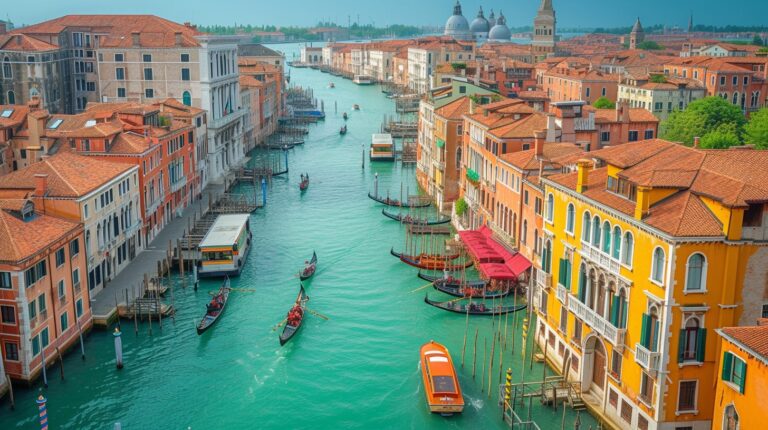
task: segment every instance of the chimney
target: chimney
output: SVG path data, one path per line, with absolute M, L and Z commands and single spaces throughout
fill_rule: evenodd
M 132 43 L 134 47 L 139 47 L 140 45 L 140 32 L 134 31 L 131 33 L 132 37 Z
M 175 37 L 175 45 L 177 46 L 181 46 L 182 44 L 182 33 L 180 32 L 176 32 L 174 33 Z
M 7 27 L 5 22 L 1 21 L 0 22 L 0 35 L 5 34 L 7 31 Z
M 576 191 L 579 193 L 583 193 L 587 190 L 589 170 L 592 164 L 589 160 L 585 159 L 581 159 L 577 161 L 577 182 Z
M 547 132 L 546 141 L 551 142 L 556 142 L 556 117 L 552 114 L 547 114 Z
M 535 152 L 536 158 L 542 158 L 544 153 L 544 146 L 547 133 L 545 130 L 538 130 L 534 132 L 534 142 Z
M 34 174 L 34 183 L 35 187 L 34 196 L 37 197 L 44 197 L 47 192 L 47 182 L 48 174 Z
M 644 216 L 649 213 L 650 205 L 650 196 L 651 188 L 646 186 L 637 186 L 637 201 L 634 216 L 636 220 L 642 220 Z
M 700 137 L 696 136 L 698 137 L 694 137 L 693 143 L 693 147 L 695 148 L 699 148 L 700 146 Z
M 629 123 L 629 116 L 628 107 L 626 102 L 622 100 L 616 103 L 616 117 L 618 122 L 625 123 Z

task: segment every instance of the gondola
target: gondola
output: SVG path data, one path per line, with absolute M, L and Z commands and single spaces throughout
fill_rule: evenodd
M 506 296 L 511 292 L 511 288 L 504 288 L 498 291 L 492 291 L 485 288 L 474 288 L 461 285 L 447 283 L 438 281 L 438 282 L 433 283 L 433 288 L 444 293 L 455 297 L 478 298 L 487 298 L 485 299 L 501 298 Z
M 314 275 L 316 269 L 317 261 L 317 257 L 315 252 L 313 250 L 313 255 L 307 266 L 299 273 L 300 280 L 303 281 L 308 279 Z
M 447 279 L 443 276 L 428 275 L 421 272 L 418 273 L 418 277 L 422 279 L 430 282 L 439 283 L 458 286 L 463 285 L 472 288 L 482 288 L 486 286 L 487 282 L 483 280 L 471 280 L 462 282 L 462 281 L 450 275 L 449 275 Z
M 448 262 L 459 257 L 458 255 L 438 256 L 424 254 L 417 256 L 413 256 L 396 252 L 392 248 L 390 252 L 391 254 L 410 266 L 425 270 L 439 270 L 458 271 L 469 267 L 473 265 L 473 261 L 469 261 L 463 264 L 451 264 Z
M 353 110 L 357 111 L 360 110 L 360 106 L 358 104 L 354 104 L 353 106 Z
M 428 295 L 426 295 L 424 301 L 430 305 L 451 312 L 463 314 L 478 315 L 485 315 L 487 316 L 512 313 L 525 309 L 527 306 L 526 304 L 514 305 L 498 305 L 494 307 L 488 307 L 481 303 L 477 304 L 473 303 L 461 304 L 456 301 L 440 302 L 429 299 Z M 469 305 L 469 311 L 467 308 Z
M 346 121 L 348 119 L 348 115 L 345 111 L 343 114 L 343 119 Z
M 345 135 L 347 132 L 347 127 L 345 124 L 344 126 L 340 128 L 339 134 L 341 135 Z
M 206 313 L 197 327 L 197 334 L 200 335 L 213 325 L 223 313 L 227 304 L 230 291 L 231 291 L 229 278 L 227 277 L 224 282 L 224 283 L 220 288 L 218 294 L 214 296 L 211 302 L 207 306 L 207 311 Z M 217 301 L 218 297 L 222 300 Z M 215 303 L 218 305 L 210 306 Z
M 285 325 L 282 332 L 279 337 L 280 345 L 282 346 L 286 343 L 297 333 L 301 326 L 305 315 L 306 303 L 309 299 L 305 292 L 303 285 L 300 284 L 300 291 L 294 304 L 287 316 Z M 291 317 L 293 312 L 296 312 L 293 318 Z
M 404 216 L 401 214 L 393 214 L 385 210 L 387 209 L 382 209 L 382 214 L 387 217 L 405 224 L 435 225 L 445 224 L 450 222 L 452 220 L 450 218 L 446 218 L 430 221 L 414 218 L 409 215 Z
M 424 203 L 412 204 L 400 201 L 396 199 L 391 199 L 387 196 L 386 198 L 378 196 L 368 193 L 368 197 L 373 200 L 379 203 L 389 206 L 393 207 L 410 208 L 425 208 L 431 206 L 431 202 Z
M 309 179 L 308 175 L 301 174 L 301 181 L 299 185 L 299 189 L 302 191 L 308 190 L 307 189 L 309 185 Z

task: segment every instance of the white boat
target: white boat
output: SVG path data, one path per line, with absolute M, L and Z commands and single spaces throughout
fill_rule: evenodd
M 374 81 L 373 77 L 366 75 L 355 75 L 352 82 L 358 85 L 371 85 L 375 82 Z
M 198 271 L 199 277 L 219 277 L 239 275 L 250 250 L 252 238 L 248 214 L 228 214 L 219 215 L 199 245 L 201 256 Z

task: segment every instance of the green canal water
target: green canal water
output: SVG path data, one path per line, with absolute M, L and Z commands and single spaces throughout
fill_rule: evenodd
M 425 282 L 416 277 L 416 271 L 389 255 L 390 247 L 403 248 L 404 228 L 381 215 L 382 206 L 365 197 L 377 172 L 380 179 L 379 192 L 399 195 L 400 183 L 415 191 L 414 170 L 392 163 L 361 166 L 362 147 L 379 128 L 383 115 L 393 113 L 394 104 L 383 96 L 378 87 L 359 87 L 343 79 L 307 69 L 292 69 L 292 83 L 314 88 L 316 96 L 325 101 L 327 120 L 311 127 L 306 144 L 289 152 L 290 176 L 274 179 L 269 188 L 267 206 L 251 216 L 255 246 L 240 277 L 232 280 L 234 290 L 224 317 L 211 329 L 199 337 L 194 328 L 219 281 L 203 280 L 197 292 L 174 277 L 176 320 L 164 320 L 162 330 L 154 321 L 150 335 L 148 322 L 141 323 L 136 336 L 132 322 L 123 321 L 124 369 L 116 371 L 112 336 L 108 331 L 95 330 L 85 339 L 86 361 L 75 350 L 64 358 L 66 381 L 60 381 L 58 365 L 49 369 L 48 412 L 51 429 L 111 429 L 117 421 L 126 429 L 330 429 L 345 428 L 394 429 L 503 429 L 497 395 L 499 346 L 494 361 L 492 399 L 480 387 L 485 340 L 491 350 L 492 319 L 470 318 L 465 364 L 461 369 L 466 317 L 430 307 L 423 302 Z M 418 360 L 419 347 L 431 339 L 444 343 L 453 354 L 467 405 L 462 415 L 446 418 L 427 413 Z M 309 314 L 300 332 L 282 349 L 273 326 L 282 320 L 297 294 L 299 282 L 294 275 L 315 249 L 319 257 L 318 272 L 307 284 L 310 308 L 329 317 L 327 321 Z M 10 411 L 7 395 L 0 404 L 0 429 L 37 429 L 35 397 L 39 383 L 32 389 L 16 388 L 16 411 Z M 513 333 L 513 318 L 509 317 L 503 368 L 512 367 L 515 382 L 521 379 L 520 333 Z M 543 429 L 560 428 L 562 411 L 540 406 L 534 401 L 532 415 Z M 306 194 L 298 192 L 299 173 L 308 171 L 312 182 Z M 473 336 L 479 330 L 476 377 L 472 377 Z M 338 135 L 343 110 L 350 113 L 347 136 Z M 541 379 L 542 365 L 526 368 L 526 379 Z M 581 415 L 582 429 L 596 423 L 590 416 Z M 565 428 L 573 428 L 574 413 L 568 411 Z M 290 58 L 298 46 L 280 45 Z M 361 110 L 352 113 L 352 104 L 360 104 Z M 512 353 L 513 334 L 517 342 Z

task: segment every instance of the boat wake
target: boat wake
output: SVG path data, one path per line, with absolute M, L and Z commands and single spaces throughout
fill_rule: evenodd
M 474 398 L 469 395 L 465 393 L 464 392 L 464 396 L 467 401 L 468 404 L 476 411 L 480 411 L 484 406 L 485 401 L 481 398 Z

